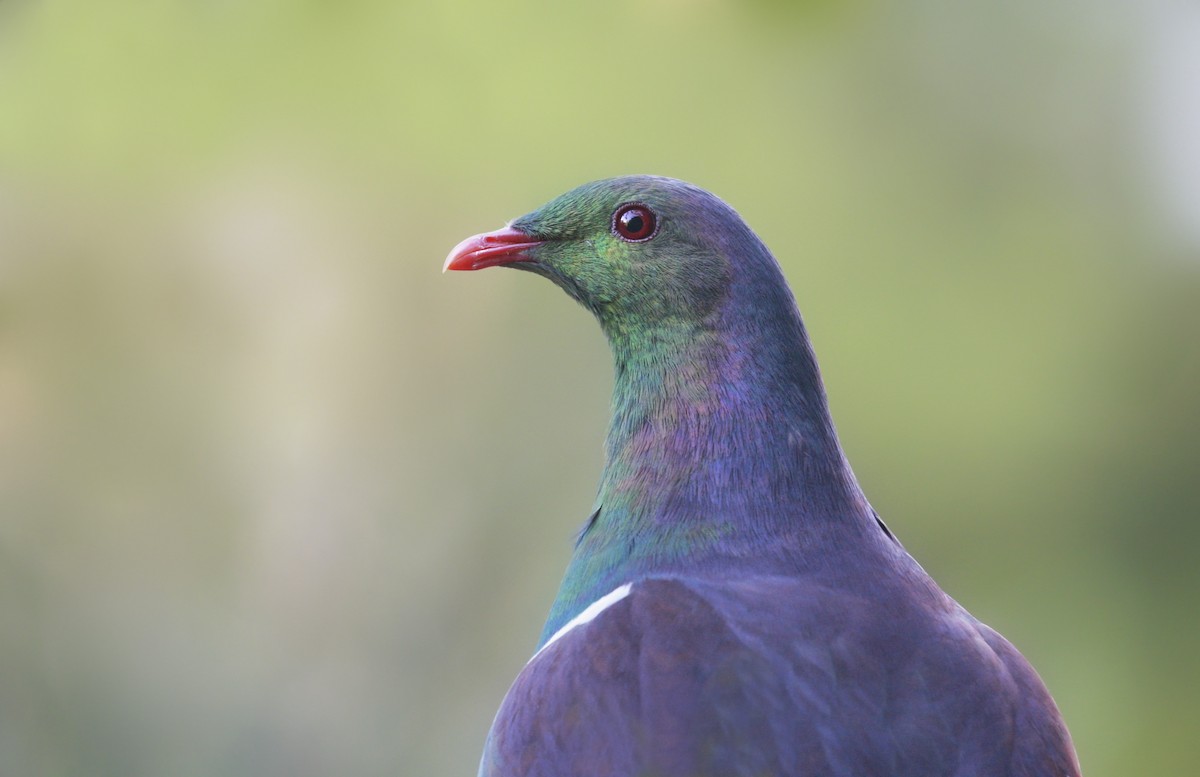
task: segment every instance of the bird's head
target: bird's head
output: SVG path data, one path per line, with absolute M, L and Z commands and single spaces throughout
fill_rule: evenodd
M 769 515 L 785 493 L 798 500 L 831 498 L 831 487 L 857 504 L 861 496 L 837 443 L 815 359 L 792 295 L 775 258 L 733 209 L 716 196 L 683 181 L 649 176 L 631 176 L 595 181 L 571 190 L 501 229 L 467 238 L 454 248 L 446 260 L 445 270 L 474 270 L 494 266 L 514 267 L 548 277 L 595 314 L 612 346 L 615 370 L 613 413 L 607 441 L 608 462 L 601 492 L 610 511 L 633 505 L 647 515 L 705 512 L 712 516 L 756 510 Z
M 595 313 L 607 330 L 653 328 L 666 322 L 699 323 L 711 313 L 728 291 L 736 271 L 732 256 L 744 264 L 761 254 L 775 268 L 765 248 L 731 208 L 714 195 L 681 181 L 653 176 L 630 176 L 590 182 L 566 193 L 499 230 L 470 237 L 455 247 L 446 260 L 445 270 L 474 270 L 492 266 L 514 267 L 546 276 Z

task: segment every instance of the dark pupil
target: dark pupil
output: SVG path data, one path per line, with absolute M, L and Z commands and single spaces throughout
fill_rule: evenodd
M 633 234 L 640 233 L 644 227 L 644 218 L 638 211 L 632 211 L 625 214 L 622 220 L 627 231 Z

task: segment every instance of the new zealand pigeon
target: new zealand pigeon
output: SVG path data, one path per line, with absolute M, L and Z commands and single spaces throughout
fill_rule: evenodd
M 448 271 L 506 266 L 548 277 L 597 317 L 614 353 L 615 380 L 604 467 L 593 512 L 583 528 L 536 650 L 504 698 L 486 741 L 479 774 L 488 777 L 899 777 L 1054 777 L 1080 774 L 1069 734 L 1041 679 L 1013 646 L 946 595 L 893 537 L 863 495 L 837 441 L 813 351 L 781 269 L 766 247 L 726 202 L 692 185 L 661 177 L 631 176 L 586 183 L 500 229 L 461 241 L 445 261 Z

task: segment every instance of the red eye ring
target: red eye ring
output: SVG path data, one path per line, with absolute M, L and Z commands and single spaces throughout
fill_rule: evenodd
M 612 220 L 612 231 L 623 240 L 630 242 L 644 242 L 653 237 L 657 229 L 657 217 L 651 209 L 642 203 L 625 203 L 614 212 Z

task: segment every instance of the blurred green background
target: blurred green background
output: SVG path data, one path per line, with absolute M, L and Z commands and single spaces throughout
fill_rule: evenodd
M 815 340 L 844 444 L 870 499 L 915 556 L 953 596 L 1016 643 L 1038 668 L 1064 711 L 1088 776 L 1189 773 L 1200 754 L 1200 211 L 1200 10 L 1187 0 L 814 2 L 410 3 L 383 1 L 6 0 L 0 3 L 0 775 L 473 775 L 484 734 L 506 688 L 529 654 L 596 486 L 611 378 L 606 347 L 593 321 L 550 284 L 518 272 L 441 276 L 447 249 L 591 178 L 642 171 L 690 179 L 729 200 L 778 254 Z

